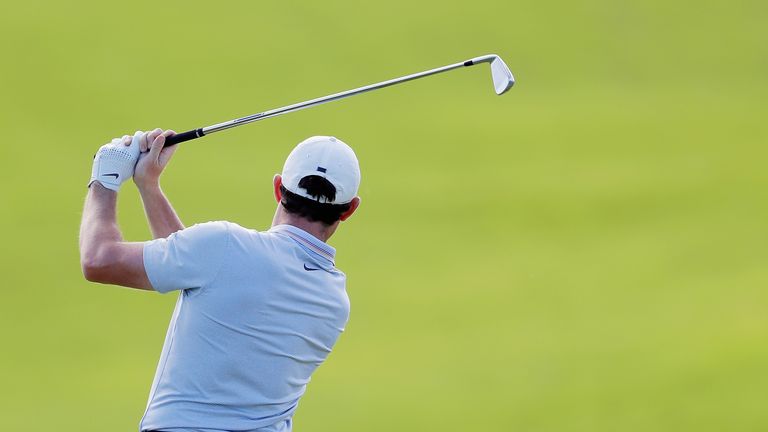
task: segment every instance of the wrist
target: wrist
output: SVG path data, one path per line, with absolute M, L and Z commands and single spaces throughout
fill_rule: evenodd
M 150 202 L 154 202 L 158 200 L 164 198 L 164 194 L 158 182 L 153 182 L 155 183 L 143 184 L 137 187 L 138 191 L 142 201 L 146 203 Z
M 118 194 L 117 191 L 108 188 L 98 181 L 94 181 L 94 182 L 90 184 L 88 188 L 88 192 L 87 196 L 94 200 L 94 202 L 98 203 L 102 203 L 110 205 L 116 206 L 117 198 Z
M 141 193 L 155 191 L 160 191 L 159 179 L 149 180 L 151 179 L 138 180 L 134 178 L 135 183 L 138 189 Z

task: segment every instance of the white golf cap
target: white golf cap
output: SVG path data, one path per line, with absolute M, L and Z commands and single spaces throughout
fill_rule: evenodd
M 353 150 L 341 140 L 330 136 L 315 136 L 307 139 L 298 144 L 289 155 L 283 168 L 282 176 L 283 186 L 292 193 L 311 199 L 316 200 L 316 198 L 309 195 L 304 188 L 299 187 L 299 182 L 305 177 L 315 175 L 327 179 L 336 189 L 336 195 L 333 201 L 321 198 L 320 203 L 344 204 L 349 202 L 357 195 L 361 177 L 358 160 Z

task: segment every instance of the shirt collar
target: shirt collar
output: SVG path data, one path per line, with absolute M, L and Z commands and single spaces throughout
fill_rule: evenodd
M 332 264 L 335 265 L 334 261 L 336 251 L 333 247 L 315 237 L 311 234 L 295 226 L 283 224 L 272 227 L 268 232 L 282 233 L 287 235 L 319 256 L 327 260 Z

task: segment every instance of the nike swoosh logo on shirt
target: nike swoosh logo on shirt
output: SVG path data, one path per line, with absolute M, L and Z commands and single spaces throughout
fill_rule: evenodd
M 116 179 L 120 176 L 119 175 L 118 173 L 110 173 L 108 174 L 104 174 L 101 176 L 114 176 L 115 180 Z
M 307 271 L 313 271 L 320 270 L 319 268 L 315 268 L 309 267 L 305 264 L 304 265 L 304 269 Z

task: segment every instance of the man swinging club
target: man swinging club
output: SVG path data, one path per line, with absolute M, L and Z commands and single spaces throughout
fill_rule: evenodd
M 349 303 L 345 288 L 346 277 L 334 264 L 335 249 L 326 243 L 341 222 L 350 217 L 361 203 L 357 195 L 360 179 L 359 163 L 352 149 L 337 138 L 320 136 L 304 140 L 288 156 L 281 175 L 274 176 L 273 185 L 277 208 L 270 231 L 260 232 L 222 221 L 204 223 L 185 228 L 159 186 L 159 178 L 177 146 L 164 148 L 165 139 L 175 132 L 156 129 L 148 133 L 138 132 L 100 147 L 95 157 L 80 230 L 81 264 L 86 280 L 166 293 L 177 289 L 180 293 L 169 326 L 140 430 L 169 432 L 226 431 L 290 432 L 293 414 L 314 370 L 326 359 L 349 318 Z M 139 190 L 154 240 L 136 243 L 124 242 L 116 221 L 117 193 L 122 183 L 132 177 Z

